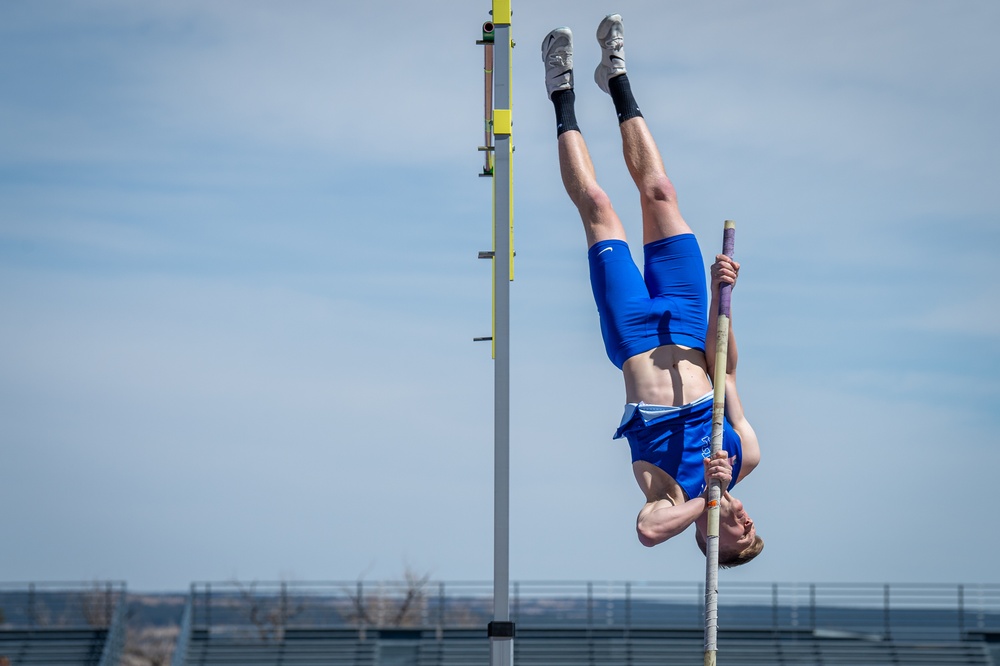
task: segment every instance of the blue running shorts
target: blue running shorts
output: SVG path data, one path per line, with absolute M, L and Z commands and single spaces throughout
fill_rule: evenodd
M 688 233 L 657 240 L 644 246 L 644 274 L 640 275 L 624 240 L 599 241 L 588 249 L 591 283 L 600 318 L 601 329 L 608 357 L 620 369 L 628 358 L 666 344 L 683 345 L 704 351 L 707 326 L 708 293 L 704 263 L 697 240 L 693 234 Z

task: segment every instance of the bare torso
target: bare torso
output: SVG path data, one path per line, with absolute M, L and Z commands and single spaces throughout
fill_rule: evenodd
M 626 391 L 626 402 L 634 403 L 643 402 L 656 405 L 679 406 L 693 402 L 712 390 L 712 385 L 708 377 L 704 352 L 681 345 L 665 345 L 628 358 L 622 368 Z M 688 499 L 678 483 L 667 473 L 647 462 L 638 461 L 632 464 L 635 477 L 649 502 L 665 500 L 677 505 Z
M 713 390 L 707 374 L 707 366 L 704 352 L 680 345 L 665 345 L 628 358 L 622 367 L 626 392 L 626 402 L 643 402 L 656 405 L 678 406 L 690 403 Z

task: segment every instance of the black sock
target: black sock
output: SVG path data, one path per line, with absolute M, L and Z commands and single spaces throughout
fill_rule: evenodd
M 613 78 L 608 81 L 608 86 L 615 108 L 619 123 L 620 124 L 633 117 L 642 117 L 642 114 L 633 96 L 628 79 L 627 74 L 622 74 Z
M 552 93 L 551 99 L 554 105 L 556 118 L 557 130 L 557 136 L 569 130 L 579 130 L 575 113 L 575 93 L 573 89 L 567 90 L 558 90 Z

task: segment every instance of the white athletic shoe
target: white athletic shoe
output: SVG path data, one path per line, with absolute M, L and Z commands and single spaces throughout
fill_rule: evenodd
M 572 90 L 574 81 L 573 76 L 573 56 L 572 33 L 568 27 L 561 27 L 553 30 L 544 37 L 541 48 L 542 58 L 545 68 L 545 82 L 549 99 L 556 90 Z
M 605 93 L 609 93 L 608 80 L 626 72 L 624 54 L 623 27 L 621 15 L 613 14 L 604 18 L 598 27 L 596 35 L 602 50 L 601 62 L 595 72 L 595 82 Z

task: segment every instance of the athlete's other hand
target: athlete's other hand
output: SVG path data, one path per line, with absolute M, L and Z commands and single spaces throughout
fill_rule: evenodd
M 740 268 L 740 264 L 726 255 L 718 254 L 715 262 L 711 267 L 712 285 L 716 290 L 721 283 L 730 284 L 735 286 Z

